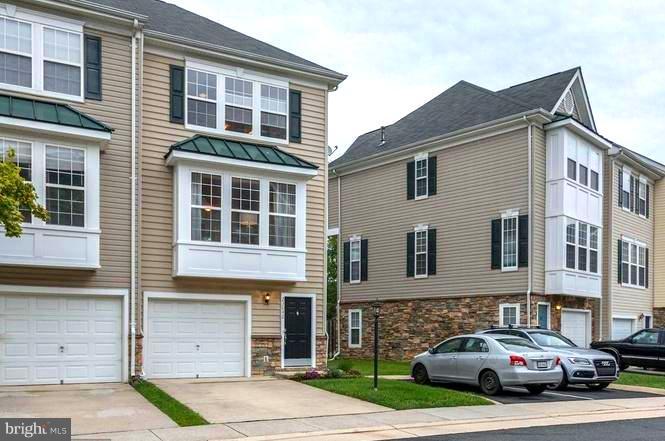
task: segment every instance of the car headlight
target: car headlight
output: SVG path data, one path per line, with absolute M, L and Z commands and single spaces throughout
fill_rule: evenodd
M 590 360 L 583 358 L 571 357 L 573 358 L 568 358 L 568 359 L 572 364 L 581 365 L 591 365 L 591 364 Z

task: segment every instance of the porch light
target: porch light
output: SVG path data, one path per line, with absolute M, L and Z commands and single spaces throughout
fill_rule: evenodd
M 556 310 L 559 311 L 561 310 L 561 305 L 559 304 L 558 303 L 555 307 Z
M 270 292 L 265 292 L 264 297 L 264 302 L 267 306 L 270 302 L 271 296 Z

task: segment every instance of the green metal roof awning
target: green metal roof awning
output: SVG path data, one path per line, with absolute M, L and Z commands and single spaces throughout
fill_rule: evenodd
M 107 132 L 113 132 L 112 128 L 81 112 L 72 108 L 68 105 L 48 102 L 6 95 L 0 95 L 0 117 L 14 118 L 33 121 L 38 123 L 53 124 L 75 128 Z
M 165 156 L 167 158 L 174 152 L 187 152 L 227 159 L 245 161 L 267 165 L 285 167 L 293 167 L 314 170 L 318 169 L 318 166 L 282 150 L 275 146 L 267 146 L 253 143 L 243 142 L 202 135 L 196 135 L 192 137 L 172 145 L 169 151 Z

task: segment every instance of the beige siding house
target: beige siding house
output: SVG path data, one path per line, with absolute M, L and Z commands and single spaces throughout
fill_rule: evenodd
M 18 72 L 1 72 L 0 92 L 0 160 L 10 148 L 16 151 L 25 177 L 31 180 L 51 216 L 47 223 L 26 217 L 21 238 L 0 237 L 0 329 L 8 329 L 0 345 L 0 384 L 34 384 L 127 381 L 132 377 L 171 378 L 249 376 L 281 369 L 319 367 L 326 364 L 325 267 L 328 93 L 336 88 L 345 76 L 170 4 L 154 0 L 95 0 L 77 5 L 38 0 L 0 5 L 2 30 L 18 42 L 6 55 L 19 65 Z M 45 337 L 50 341 L 48 362 L 37 356 L 36 347 Z
M 461 81 L 396 123 L 359 136 L 344 154 L 331 163 L 329 208 L 329 234 L 340 236 L 339 350 L 343 355 L 366 356 L 372 355 L 372 302 L 381 301 L 381 357 L 408 358 L 447 337 L 493 326 L 537 326 L 558 330 L 583 347 L 610 331 L 604 317 L 612 310 L 615 314 L 652 315 L 652 287 L 638 290 L 644 299 L 640 305 L 627 303 L 631 288 L 609 286 L 613 260 L 610 239 L 624 234 L 653 244 L 653 217 L 631 220 L 635 213 L 617 213 L 612 207 L 615 173 L 609 164 L 619 147 L 597 134 L 579 67 L 495 92 Z M 613 216 L 619 219 L 615 225 L 606 223 Z
M 655 227 L 654 239 L 655 237 L 654 265 L 656 269 L 661 269 L 658 271 L 654 271 L 654 325 L 659 326 L 665 326 L 665 271 L 661 270 L 665 267 L 665 180 L 661 179 L 655 184 L 654 205 Z

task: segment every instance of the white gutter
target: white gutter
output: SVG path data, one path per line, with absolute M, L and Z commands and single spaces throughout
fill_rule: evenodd
M 532 128 L 533 124 L 528 120 L 527 116 L 524 116 L 524 121 L 528 123 L 527 131 L 528 143 L 528 212 L 528 264 L 527 271 L 528 279 L 526 297 L 527 304 L 526 308 L 527 314 L 527 326 L 531 327 L 531 300 L 533 271 L 533 240 L 532 227 L 533 223 L 532 202 L 532 183 L 532 154 L 533 150 L 532 145 Z
M 130 319 L 131 347 L 130 376 L 133 378 L 136 374 L 136 301 L 136 192 L 136 131 L 137 127 L 136 120 L 136 43 L 137 36 L 140 32 L 139 22 L 135 18 L 134 23 L 134 32 L 131 38 L 131 136 L 131 223 L 130 278 Z
M 341 351 L 341 328 L 340 330 L 341 322 L 340 316 L 341 310 L 341 281 L 339 267 L 340 269 L 340 262 L 339 255 L 340 257 L 341 234 L 342 230 L 341 225 L 341 176 L 337 176 L 337 193 L 338 215 L 338 234 L 337 245 L 338 249 L 337 262 L 337 298 L 336 305 L 337 327 L 336 331 L 337 335 L 337 349 L 332 358 L 334 359 L 340 355 Z

